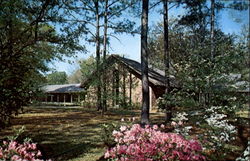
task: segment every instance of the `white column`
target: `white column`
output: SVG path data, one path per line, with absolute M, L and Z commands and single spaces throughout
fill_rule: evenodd
M 73 96 L 74 95 L 70 94 L 71 100 L 71 104 L 73 101 Z
M 151 112 L 152 110 L 152 89 L 153 88 L 149 87 L 149 106 Z

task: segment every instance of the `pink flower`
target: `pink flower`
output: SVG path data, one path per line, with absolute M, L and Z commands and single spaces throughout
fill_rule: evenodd
M 37 157 L 41 156 L 41 152 L 37 150 L 37 148 L 36 144 L 32 143 L 27 143 L 19 144 L 18 142 L 14 141 L 8 141 L 4 142 L 4 144 L 6 146 L 0 147 L 0 159 L 7 160 L 27 160 L 37 160 Z M 4 151 L 4 155 L 3 153 Z
M 123 117 L 121 120 L 123 123 L 125 121 Z
M 113 134 L 117 143 L 117 145 L 109 150 L 105 154 L 105 158 L 110 158 L 120 160 L 130 160 L 143 161 L 147 160 L 151 161 L 156 159 L 159 160 L 166 160 L 170 159 L 200 161 L 205 159 L 205 157 L 201 155 L 202 147 L 198 141 L 194 140 L 187 140 L 180 135 L 173 133 L 166 133 L 159 131 L 157 125 L 153 125 L 153 127 L 147 126 L 143 129 L 139 124 L 135 124 L 131 127 L 123 126 L 119 129 L 122 131 L 114 131 Z
M 121 132 L 123 132 L 128 128 L 125 126 L 121 126 L 120 129 Z
M 176 122 L 172 121 L 171 124 L 172 126 L 176 126 L 178 124 Z
M 104 156 L 104 158 L 109 158 L 110 156 L 110 152 L 108 151 L 107 150 Z
M 158 129 L 158 126 L 157 125 L 153 125 L 153 129 L 156 130 Z
M 163 124 L 162 123 L 160 127 L 162 128 L 165 128 L 165 125 Z
M 112 133 L 113 137 L 114 136 L 118 134 L 118 131 L 114 130 Z
M 3 141 L 3 144 L 6 145 L 8 144 L 7 141 Z
M 180 121 L 179 120 L 178 125 L 183 125 L 183 123 L 184 122 Z
M 13 155 L 11 158 L 11 160 L 15 161 L 20 160 L 22 159 L 17 155 Z
M 42 156 L 41 151 L 38 151 L 37 154 L 38 157 Z

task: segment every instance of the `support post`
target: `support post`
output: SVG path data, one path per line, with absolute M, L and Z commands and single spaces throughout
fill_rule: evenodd
M 129 79 L 129 101 L 130 107 L 132 110 L 132 75 L 130 72 Z
M 115 86 L 116 88 L 115 81 L 115 70 L 113 71 L 112 80 L 112 107 L 116 106 L 115 105 Z
M 63 95 L 64 97 L 64 107 L 65 105 L 65 100 L 66 102 L 65 94 Z
M 116 99 L 116 105 L 119 105 L 119 73 L 116 69 L 115 74 L 115 80 L 116 88 L 115 86 L 116 90 L 115 88 L 115 93 L 116 97 L 115 95 Z
M 149 106 L 151 112 L 152 110 L 152 89 L 153 88 L 149 87 Z

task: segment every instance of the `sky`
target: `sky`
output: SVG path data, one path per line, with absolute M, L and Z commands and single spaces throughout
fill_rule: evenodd
M 109 54 L 116 54 L 123 55 L 126 57 L 140 62 L 140 35 L 136 35 L 134 36 L 126 34 L 117 35 L 120 41 L 111 38 L 110 43 Z M 231 34 L 233 33 L 237 34 L 240 33 L 241 28 L 243 24 L 249 25 L 249 10 L 241 12 L 237 11 L 236 13 L 231 10 L 224 10 L 216 16 L 218 23 L 218 27 L 222 29 L 223 32 Z M 65 62 L 60 61 L 56 61 L 52 62 L 49 66 L 57 71 L 65 71 L 68 75 L 72 74 L 75 70 L 79 68 L 77 61 L 81 59 L 87 59 L 91 55 L 95 55 L 95 46 L 90 44 L 85 44 L 88 51 L 86 54 L 80 53 L 76 54 L 76 57 L 70 58 L 65 57 Z M 149 27 L 162 21 L 162 16 L 156 11 L 159 9 L 150 10 L 149 17 Z M 178 16 L 177 15 L 185 14 L 185 10 L 181 8 L 178 9 L 174 8 L 169 11 L 169 18 Z M 140 19 L 138 16 L 137 24 L 140 24 Z M 240 23 L 234 21 L 237 19 L 241 19 Z M 71 61 L 71 63 L 68 62 Z

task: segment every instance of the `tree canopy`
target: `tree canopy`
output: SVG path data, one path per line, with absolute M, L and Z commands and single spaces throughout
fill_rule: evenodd
M 54 71 L 56 72 L 52 72 L 52 73 L 47 75 L 46 77 L 47 81 L 47 84 L 51 85 L 58 84 L 64 84 L 68 83 L 67 79 L 67 75 L 66 72 L 60 72 Z
M 0 41 L 0 91 L 1 95 L 0 102 L 0 126 L 4 127 L 5 124 L 13 114 L 18 114 L 19 110 L 23 105 L 27 105 L 39 89 L 39 85 L 45 80 L 43 74 L 44 72 L 49 70 L 47 64 L 55 59 L 61 59 L 63 55 L 68 56 L 72 55 L 77 50 L 84 50 L 84 47 L 78 45 L 78 38 L 74 35 L 66 30 L 62 30 L 61 32 L 57 32 L 55 28 L 59 28 L 63 29 L 63 22 L 60 22 L 61 16 L 60 12 L 63 3 L 58 0 L 36 0 L 32 1 L 26 0 L 5 0 L 0 2 Z

